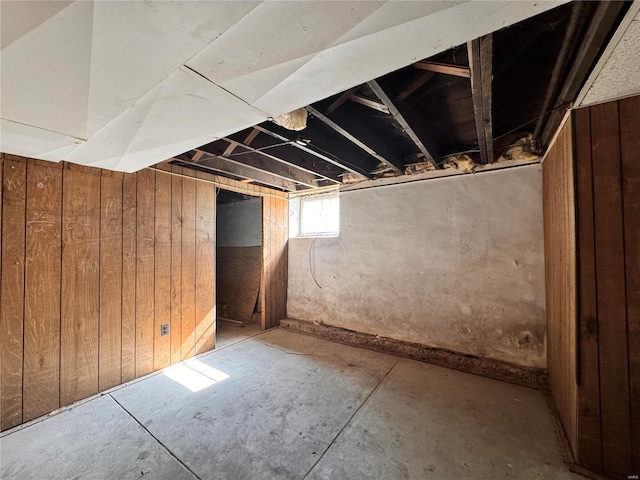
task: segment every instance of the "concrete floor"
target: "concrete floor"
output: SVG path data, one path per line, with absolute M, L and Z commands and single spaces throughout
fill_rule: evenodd
M 563 463 L 561 451 L 542 392 L 410 360 L 337 344 L 279 329 L 263 332 L 246 327 L 222 332 L 215 351 L 82 404 L 57 415 L 5 435 L 0 441 L 0 478 L 5 479 L 240 479 L 487 479 L 508 478 L 565 479 L 576 478 Z

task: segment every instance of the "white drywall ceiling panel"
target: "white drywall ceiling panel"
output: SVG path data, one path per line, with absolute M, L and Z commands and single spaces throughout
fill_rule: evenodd
M 584 87 L 588 90 L 579 96 L 579 106 L 585 106 L 608 101 L 634 95 L 640 94 L 640 1 L 636 0 L 628 13 L 630 22 L 622 22 L 621 27 L 625 29 L 603 64 L 596 67 L 597 76 Z
M 75 2 L 57 13 L 29 32 L 24 34 L 2 50 L 1 57 L 2 92 L 2 118 L 47 130 L 86 139 L 86 122 L 90 79 L 91 41 L 93 18 L 93 2 Z M 2 1 L 2 23 L 9 23 L 13 20 L 7 17 Z
M 189 66 L 220 86 L 236 78 L 319 52 L 331 47 L 342 36 L 354 28 L 369 15 L 382 7 L 385 3 L 368 1 L 356 2 L 284 2 L 273 1 L 264 3 L 235 26 L 222 35 L 189 62 Z
M 256 1 L 224 2 L 198 1 L 185 4 L 177 2 L 139 2 L 135 1 L 119 2 L 95 2 L 91 62 L 91 85 L 89 101 L 88 135 L 92 135 L 204 48 L 214 39 L 233 26 L 261 3 Z
M 75 149 L 81 141 L 65 135 L 2 119 L 0 122 L 0 151 L 17 155 L 57 162 L 61 160 Z
M 564 3 L 536 1 L 510 2 L 402 2 L 210 1 L 178 2 L 164 1 L 100 2 L 84 1 L 55 3 L 18 1 L 2 3 L 2 48 L 2 118 L 13 122 L 3 137 L 14 153 L 32 152 L 31 156 L 59 160 L 64 148 L 74 148 L 65 160 L 128 171 L 136 170 L 273 116 L 291 111 L 450 48 Z M 180 66 L 186 65 L 211 81 Z M 25 124 L 18 132 L 14 124 Z M 77 149 L 73 145 L 87 138 Z
M 418 60 L 423 59 L 547 10 L 565 2 L 493 2 L 467 2 L 460 4 L 452 1 L 453 7 L 399 24 L 391 13 L 396 2 L 388 2 L 388 12 L 380 12 L 380 16 L 374 19 L 379 30 L 320 52 L 288 78 L 252 104 L 271 116 L 279 115 L 322 99 L 334 94 L 401 68 Z M 234 90 L 228 83 L 224 86 L 243 99 L 246 92 Z M 386 18 L 392 26 L 384 26 Z M 373 27 L 369 26 L 364 31 L 368 31 Z
M 0 41 L 1 49 L 3 49 L 47 20 L 74 2 L 72 0 L 66 1 L 59 1 L 8 1 L 2 2 L 1 10 L 3 18 L 0 19 Z
M 93 136 L 90 142 L 83 144 L 67 157 L 67 161 L 117 170 L 132 171 L 148 166 L 220 137 L 266 120 L 265 116 L 252 107 L 196 73 L 182 67 L 174 72 L 164 81 Z

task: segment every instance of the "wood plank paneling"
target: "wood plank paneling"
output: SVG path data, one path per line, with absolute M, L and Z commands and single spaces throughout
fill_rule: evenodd
M 24 337 L 23 421 L 27 421 L 49 412 L 59 407 L 60 393 L 60 357 L 61 233 L 62 207 L 62 165 L 29 162 L 27 169 L 26 240 Z
M 562 129 L 543 164 L 543 191 L 546 288 L 547 342 L 547 360 L 550 385 L 564 429 L 572 449 L 576 450 L 576 408 L 577 388 L 575 372 L 576 368 L 576 344 L 575 253 L 574 182 L 573 173 L 572 134 L 571 123 L 567 122 Z
M 56 409 L 214 347 L 215 311 L 215 184 L 221 177 L 194 173 L 165 165 L 158 169 L 173 170 L 187 178 L 149 169 L 131 175 L 66 163 L 55 164 L 1 153 L 0 161 L 0 265 L 0 332 L 1 430 L 6 429 Z M 170 322 L 170 337 L 160 337 L 160 324 Z M 223 180 L 236 190 L 248 187 L 231 180 Z M 257 195 L 269 194 L 267 189 L 250 186 Z M 272 290 L 282 281 L 282 269 L 275 271 L 279 279 Z M 274 300 L 281 307 L 287 299 L 281 296 Z
M 218 311 L 218 316 L 241 321 L 246 323 L 250 322 L 257 301 L 261 278 L 262 252 L 262 246 L 255 247 L 218 247 L 216 261 L 217 274 L 216 285 L 217 303 L 225 305 L 229 315 L 225 317 L 222 312 Z
M 578 440 L 577 460 L 584 467 L 597 472 L 602 472 L 602 446 L 601 439 L 599 363 L 598 356 L 598 341 L 595 258 L 591 148 L 590 109 L 580 109 L 574 113 L 577 222 L 577 241 L 579 245 L 577 255 L 578 267 L 578 281 L 577 290 L 579 305 L 579 344 L 580 352 L 577 431 Z
M 631 470 L 630 443 L 630 419 L 626 311 L 626 292 L 624 256 L 624 244 L 618 106 L 616 102 L 591 107 L 591 131 L 595 237 L 595 252 L 597 279 L 597 307 L 599 323 L 599 337 L 600 392 L 602 423 L 603 470 L 610 475 L 622 476 Z
M 1 364 L 0 369 L 0 410 L 2 414 L 1 426 L 3 430 L 22 423 L 23 337 L 24 279 L 25 245 L 26 172 L 26 161 L 5 156 L 3 177 L 2 250 L 0 321 L 1 348 L 0 353 Z
M 61 405 L 66 405 L 96 393 L 98 389 L 98 350 L 99 288 L 100 188 L 100 177 L 80 171 L 65 169 L 63 175 L 63 195 L 62 306 L 61 337 L 60 390 Z
M 123 193 L 122 230 L 122 325 L 122 353 L 121 357 L 122 367 L 122 381 L 126 382 L 135 378 L 136 318 L 136 271 L 137 217 L 136 213 L 137 193 L 137 174 L 124 174 L 122 189 Z
M 184 360 L 195 355 L 196 343 L 196 312 L 195 308 L 196 272 L 196 179 L 182 178 L 182 214 L 183 218 L 182 241 L 182 313 L 181 355 Z M 185 175 L 195 175 L 186 169 L 185 169 Z
M 178 176 L 171 176 L 171 246 L 171 306 L 170 304 L 171 316 L 170 328 L 171 334 L 171 364 L 182 361 L 182 309 L 181 305 L 182 293 L 182 179 Z M 176 173 L 182 173 L 182 168 L 178 167 L 173 167 L 172 171 Z
M 136 377 L 140 377 L 153 371 L 154 339 L 154 321 L 155 277 L 154 272 L 155 264 L 154 251 L 155 219 L 155 190 L 156 172 L 152 170 L 143 170 L 137 173 L 138 180 L 137 193 L 137 232 L 136 295 Z
M 196 189 L 196 353 L 201 353 L 214 348 L 215 325 L 215 222 L 216 190 L 214 185 L 204 182 L 197 182 Z
M 122 190 L 122 178 L 107 176 L 103 175 L 101 179 L 101 213 L 100 217 L 101 225 L 100 250 L 100 313 L 99 336 L 99 390 L 102 391 L 120 384 L 122 380 L 122 313 L 121 309 L 122 281 L 122 223 L 123 219 Z
M 640 95 L 619 101 L 619 106 L 622 170 L 622 188 L 624 219 L 624 230 L 627 314 L 628 332 L 629 371 L 629 382 L 631 407 L 632 453 L 632 472 L 640 475 Z
M 280 320 L 286 317 L 286 296 L 288 223 L 288 201 L 270 196 L 265 196 L 263 200 L 263 260 L 262 307 L 263 328 L 266 329 L 278 326 Z
M 167 367 L 171 361 L 171 337 L 172 333 L 170 329 L 171 320 L 171 200 L 171 176 L 159 170 L 156 174 L 155 217 L 155 303 L 154 314 L 155 318 L 154 327 L 154 371 Z M 166 325 L 169 329 L 167 335 L 162 335 L 162 325 Z

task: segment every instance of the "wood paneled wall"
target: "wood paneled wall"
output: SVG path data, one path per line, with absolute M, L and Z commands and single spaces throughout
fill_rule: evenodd
M 579 380 L 578 384 L 577 459 L 579 464 L 594 471 L 618 478 L 640 474 L 640 96 L 575 110 L 575 145 L 578 257 Z
M 288 200 L 266 195 L 263 199 L 263 276 L 261 284 L 262 297 L 261 295 L 262 325 L 263 329 L 271 328 L 279 325 L 279 320 L 286 318 L 287 285 L 288 265 L 288 221 L 289 217 Z
M 208 350 L 214 347 L 215 311 L 215 184 L 171 175 L 159 170 L 147 169 L 135 174 L 124 174 L 68 164 L 55 164 L 3 154 L 0 166 L 0 221 L 1 233 L 0 264 L 0 334 L 1 430 L 7 429 L 91 395 Z M 196 175 L 175 167 L 163 167 L 188 176 Z M 169 335 L 161 336 L 161 324 L 169 323 Z
M 543 199 L 544 219 L 546 307 L 547 329 L 547 359 L 550 387 L 571 448 L 575 451 L 576 445 L 576 406 L 577 393 L 576 370 L 576 284 L 575 213 L 572 134 L 571 122 L 569 120 L 561 130 L 543 164 Z

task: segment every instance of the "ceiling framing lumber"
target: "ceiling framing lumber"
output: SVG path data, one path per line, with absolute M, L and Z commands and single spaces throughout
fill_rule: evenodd
M 534 139 L 538 140 L 541 130 L 548 115 L 548 111 L 553 100 L 558 91 L 562 73 L 565 68 L 573 42 L 575 42 L 574 36 L 579 24 L 580 16 L 584 10 L 584 4 L 581 2 L 574 2 L 569 23 L 565 31 L 561 47 L 556 58 L 550 81 L 549 81 L 542 106 L 536 124 L 533 135 Z
M 380 86 L 377 81 L 373 80 L 367 83 L 369 86 L 378 97 L 388 108 L 390 113 L 397 122 L 414 143 L 420 152 L 423 154 L 427 161 L 429 161 L 438 169 L 442 168 L 437 161 L 438 157 L 433 146 L 434 142 L 430 139 L 427 139 L 427 132 L 423 130 L 420 136 L 414 130 L 407 121 L 404 116 L 389 97 Z
M 204 168 L 221 173 L 225 173 L 259 182 L 266 185 L 284 190 L 293 192 L 298 191 L 295 182 L 288 180 L 252 166 L 233 161 L 227 158 L 205 152 L 201 152 L 202 154 L 199 160 L 196 162 L 192 160 L 188 161 L 184 159 L 188 154 L 175 159 L 187 166 L 192 165 Z M 198 153 L 197 149 L 194 153 Z
M 402 163 L 398 164 L 398 162 L 389 160 L 384 156 L 378 153 L 372 148 L 330 119 L 311 106 L 307 106 L 306 108 L 309 113 L 360 148 L 380 162 L 395 171 L 396 173 L 403 174 L 404 167 Z
M 330 155 L 325 154 L 309 147 L 307 142 L 300 140 L 296 141 L 298 136 L 293 135 L 287 131 L 286 136 L 270 129 L 262 125 L 253 126 L 262 132 L 282 141 L 290 142 L 290 145 L 338 167 L 343 170 L 357 175 L 365 179 L 369 178 L 369 175 L 367 174 L 365 169 L 358 168 L 357 166 L 351 166 Z
M 412 65 L 418 69 L 438 73 L 467 78 L 471 78 L 470 68 L 468 67 L 456 65 L 427 61 L 421 61 Z
M 378 101 L 373 100 L 356 94 L 355 94 L 350 97 L 350 100 L 354 102 L 384 113 L 389 114 L 389 109 L 385 105 Z
M 570 70 L 563 81 L 563 85 L 554 102 L 543 129 L 540 138 L 541 145 L 546 147 L 558 128 L 566 112 L 574 101 L 583 82 L 587 77 L 598 55 L 612 28 L 615 24 L 620 14 L 628 6 L 626 2 L 608 1 L 598 3 L 596 10 L 577 51 L 570 56 L 573 60 Z
M 222 138 L 221 140 L 229 143 L 229 146 L 234 146 L 236 152 L 232 155 L 223 153 L 221 157 L 228 160 L 260 169 L 266 172 L 297 183 L 312 187 L 316 186 L 316 182 L 315 172 L 310 172 L 265 151 L 255 149 L 252 147 L 228 138 Z M 214 148 L 212 144 L 201 147 L 206 151 Z M 218 151 L 212 151 L 211 154 L 218 155 Z
M 435 72 L 423 71 L 417 77 L 406 85 L 403 89 L 395 98 L 395 102 L 402 102 L 419 89 L 430 80 L 435 76 Z
M 493 38 L 490 34 L 478 39 L 473 40 L 467 43 L 471 77 L 471 83 L 473 106 L 480 158 L 482 164 L 492 163 L 494 159 L 493 146 L 492 107 L 492 75 L 493 53 Z
M 329 115 L 352 96 L 360 87 L 359 85 L 349 89 L 345 91 L 336 98 L 329 106 L 325 111 L 326 115 Z

